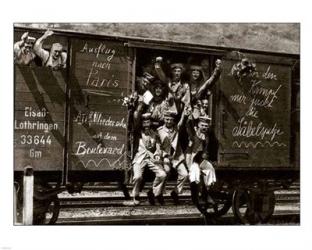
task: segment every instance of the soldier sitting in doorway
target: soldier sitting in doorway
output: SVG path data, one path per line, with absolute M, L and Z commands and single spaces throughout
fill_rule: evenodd
M 213 199 L 209 196 L 208 192 L 211 185 L 216 182 L 216 178 L 215 171 L 212 165 L 208 160 L 209 130 L 210 118 L 207 116 L 199 116 L 197 127 L 192 125 L 193 120 L 188 120 L 187 125 L 187 129 L 189 134 L 190 140 L 186 155 L 186 159 L 189 170 L 189 176 L 192 198 L 195 205 L 199 204 L 198 196 L 199 194 L 199 187 L 201 179 L 203 179 L 203 188 L 202 195 L 206 203 L 214 204 Z
M 164 159 L 164 168 L 167 174 L 169 174 L 171 169 L 173 169 L 177 172 L 178 176 L 176 185 L 175 189 L 171 192 L 171 196 L 176 204 L 180 203 L 178 195 L 182 193 L 183 187 L 188 177 L 188 173 L 185 164 L 185 157 L 179 140 L 181 127 L 176 126 L 176 122 L 177 114 L 171 111 L 167 111 L 164 115 L 164 125 L 158 128 L 158 134 L 160 138 L 161 145 L 165 153 L 169 155 L 169 157 Z
M 147 167 L 155 173 L 155 178 L 152 186 L 152 190 L 148 193 L 149 201 L 153 206 L 155 204 L 154 197 L 157 199 L 160 204 L 164 204 L 162 193 L 163 195 L 164 186 L 167 175 L 162 166 L 163 158 L 166 159 L 167 155 L 163 153 L 160 144 L 159 138 L 156 132 L 151 129 L 151 113 L 146 113 L 142 115 L 142 132 L 141 130 L 138 146 L 136 153 L 132 162 L 133 168 L 133 184 L 134 184 L 132 193 L 133 197 L 132 205 L 139 205 L 139 196 L 142 180 L 143 182 L 143 173 L 145 168 Z

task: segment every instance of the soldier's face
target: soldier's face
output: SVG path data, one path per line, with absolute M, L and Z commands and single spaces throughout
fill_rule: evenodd
M 207 71 L 209 68 L 209 60 L 205 59 L 203 61 L 202 59 L 201 65 L 203 69 L 203 70 Z
M 172 71 L 173 79 L 176 80 L 180 80 L 182 73 L 182 69 L 180 68 L 174 68 Z
M 145 120 L 142 122 L 142 126 L 144 130 L 148 130 L 149 129 L 151 125 L 151 121 L 149 120 Z
M 191 74 L 193 80 L 198 80 L 200 76 L 200 72 L 197 70 L 193 70 Z
M 32 46 L 30 45 L 25 45 L 23 49 L 23 53 L 26 55 L 30 53 L 32 50 Z
M 174 125 L 174 118 L 169 117 L 165 117 L 164 120 L 165 126 L 168 128 L 172 128 Z
M 155 87 L 155 95 L 159 97 L 160 96 L 162 96 L 163 92 L 163 91 L 162 87 L 158 85 L 158 86 Z
M 203 100 L 202 101 L 202 106 L 204 110 L 208 111 L 209 105 L 209 101 L 205 99 Z
M 54 60 L 57 60 L 61 55 L 61 50 L 55 50 L 51 53 L 53 53 L 52 56 Z
M 201 120 L 198 124 L 198 126 L 199 130 L 203 133 L 207 133 L 209 128 L 209 127 L 208 123 L 204 122 L 201 122 Z

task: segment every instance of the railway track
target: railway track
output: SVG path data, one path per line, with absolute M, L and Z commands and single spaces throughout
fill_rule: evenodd
M 63 193 L 59 195 L 61 207 L 59 217 L 56 223 L 58 225 L 153 225 L 202 225 L 206 224 L 229 225 L 239 224 L 235 218 L 231 208 L 225 216 L 209 221 L 205 221 L 203 216 L 194 206 L 191 201 L 190 195 L 190 191 L 186 189 L 180 198 L 180 205 L 174 205 L 169 195 L 170 185 L 168 186 L 167 191 L 164 196 L 165 202 L 165 206 L 152 206 L 147 202 L 146 191 L 150 187 L 148 186 L 144 189 L 141 196 L 142 200 L 140 206 L 125 206 L 122 191 L 116 191 L 116 186 L 94 186 L 86 187 L 82 193 L 71 195 L 67 193 Z M 295 184 L 286 190 L 275 191 L 276 203 L 274 214 L 268 223 L 274 225 L 286 224 L 297 225 L 300 221 L 300 195 L 299 186 Z
M 99 217 L 63 218 L 56 223 L 58 225 L 204 225 L 208 224 L 213 225 L 240 225 L 240 224 L 233 215 L 229 214 L 216 219 L 211 219 L 209 222 L 209 219 L 207 223 L 202 215 L 185 214 L 183 215 L 166 216 L 164 215 L 160 217 L 158 215 L 144 216 L 133 216 L 129 217 L 121 216 L 117 216 L 108 219 L 104 217 L 100 218 Z M 299 213 L 290 212 L 288 213 L 274 214 L 268 223 L 268 225 L 282 225 L 280 224 L 297 225 L 300 221 L 300 217 Z

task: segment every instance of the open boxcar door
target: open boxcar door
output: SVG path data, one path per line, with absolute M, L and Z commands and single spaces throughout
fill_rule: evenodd
M 282 167 L 288 167 L 290 164 L 290 128 L 291 100 L 291 74 L 293 61 L 282 57 L 252 54 L 243 54 L 239 52 L 231 52 L 223 59 L 224 67 L 219 87 L 217 119 L 218 123 L 218 138 L 219 142 L 218 159 L 219 165 L 223 166 L 263 168 Z
M 71 40 L 71 52 L 72 56 L 69 89 L 69 113 L 68 136 L 69 145 L 68 150 L 68 176 L 70 177 L 82 171 L 85 172 L 85 177 L 89 173 L 96 177 L 98 171 L 103 171 L 122 170 L 127 168 L 128 142 L 128 112 L 127 107 L 123 105 L 123 98 L 128 95 L 131 89 L 133 62 L 132 50 L 124 46 L 124 42 L 108 40 L 98 40 L 77 38 Z

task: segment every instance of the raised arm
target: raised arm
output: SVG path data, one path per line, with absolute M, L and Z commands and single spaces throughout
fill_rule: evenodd
M 178 130 L 180 130 L 184 125 L 186 120 L 190 117 L 192 112 L 192 108 L 189 106 L 185 106 L 185 107 L 181 115 L 181 117 L 177 125 Z
M 41 37 L 37 39 L 36 43 L 34 45 L 34 51 L 43 61 L 43 63 L 45 63 L 49 56 L 49 52 L 43 49 L 42 46 L 44 41 L 50 36 L 54 34 L 54 32 L 50 30 L 47 30 Z
M 21 52 L 21 48 L 23 47 L 25 43 L 29 33 L 27 32 L 26 32 L 21 36 L 21 40 L 16 42 L 14 45 L 14 51 L 15 55 L 19 56 Z
M 209 79 L 202 85 L 196 94 L 196 99 L 200 99 L 207 90 L 212 88 L 219 78 L 221 74 L 222 70 L 222 61 L 219 59 L 217 59 L 216 62 L 216 66 L 213 73 Z

